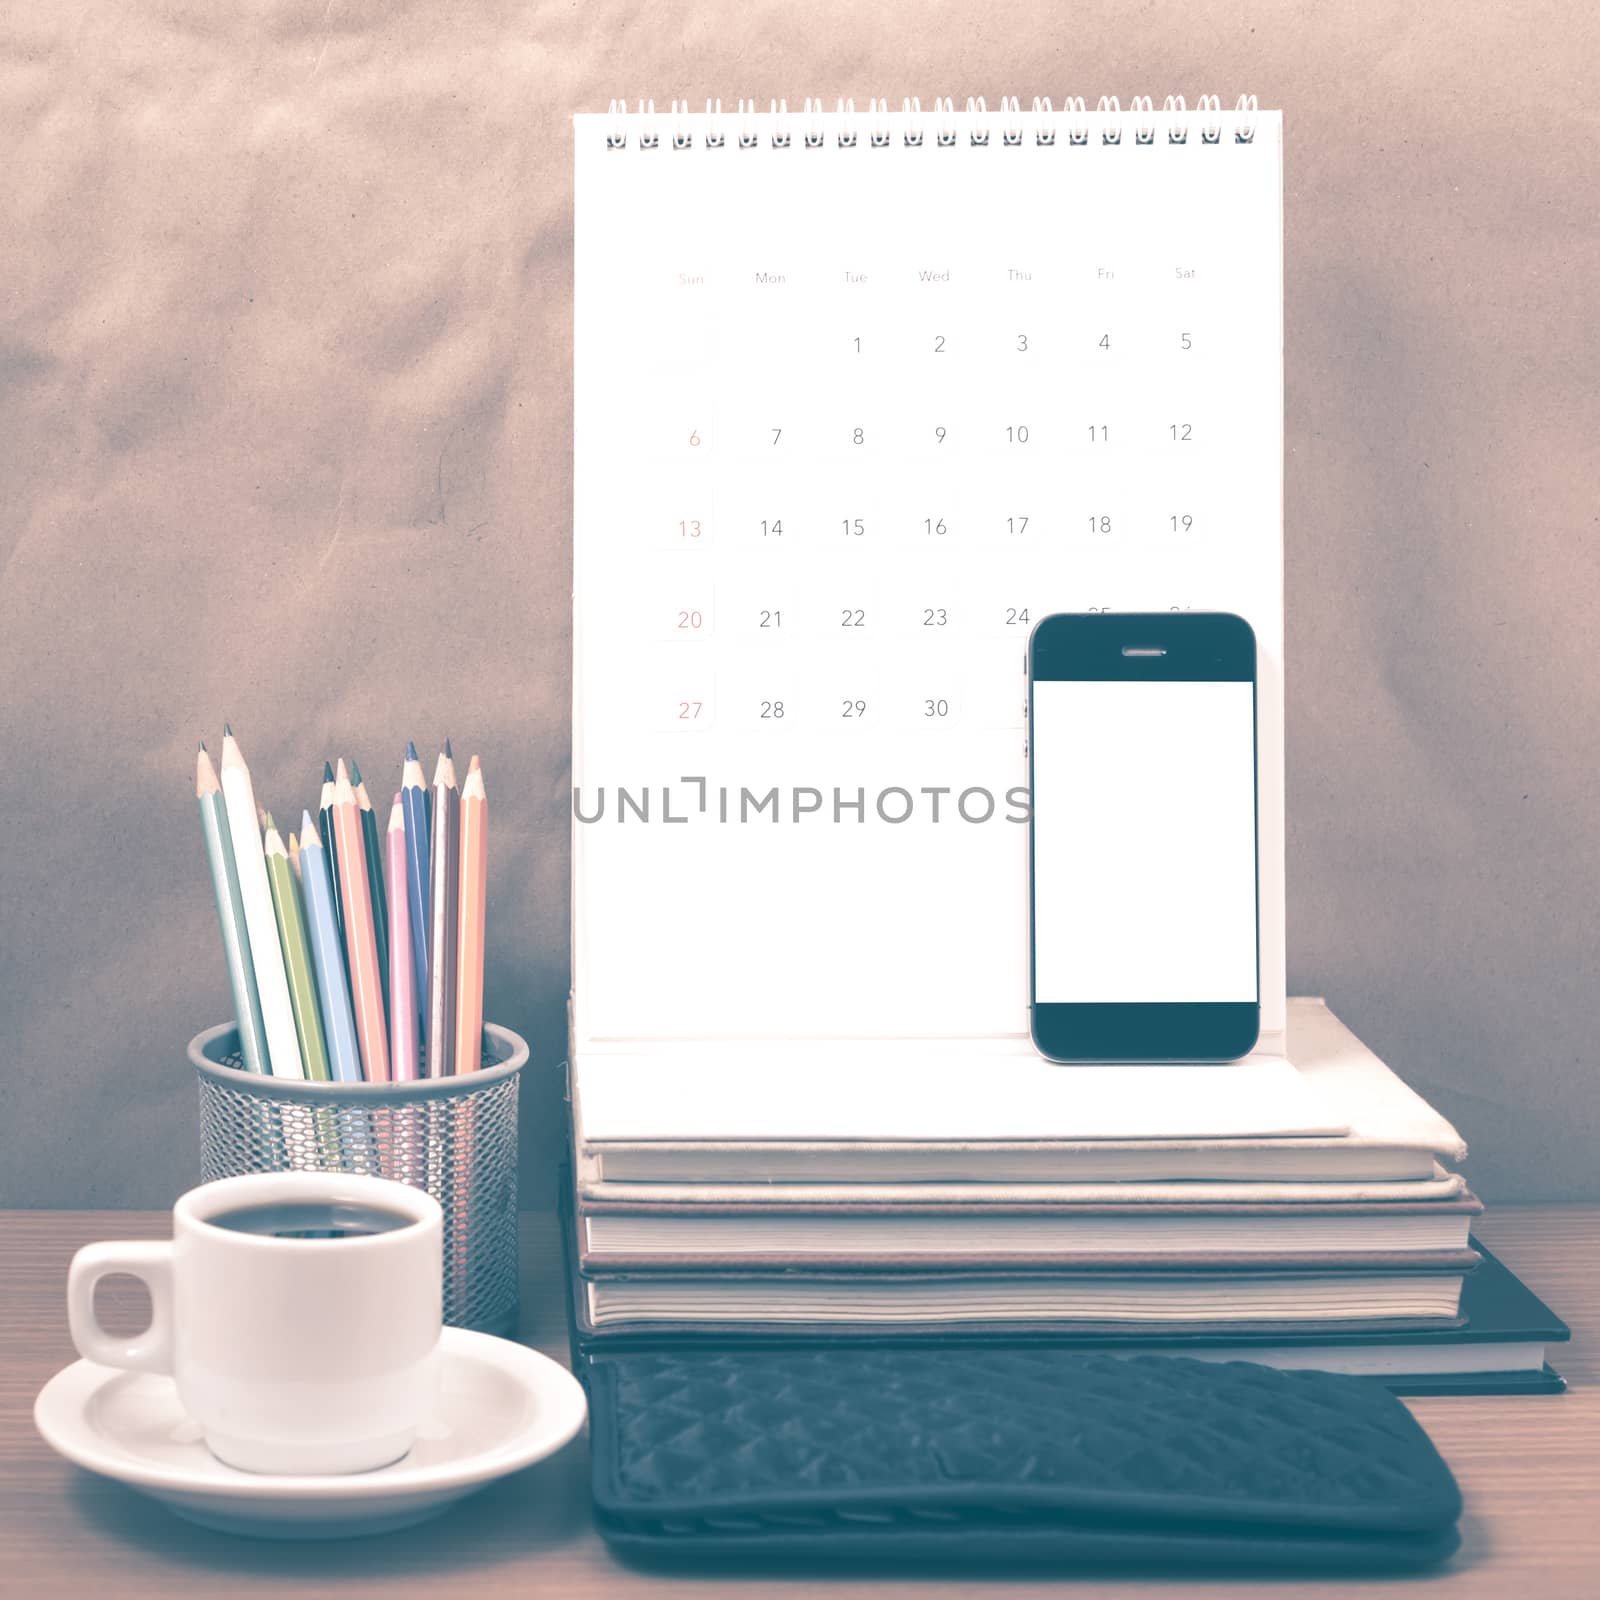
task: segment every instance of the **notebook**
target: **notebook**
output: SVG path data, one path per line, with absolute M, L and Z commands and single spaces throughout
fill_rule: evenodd
M 1254 626 L 1259 652 L 1259 858 L 1263 1048 L 1280 1047 L 1285 1018 L 1283 898 L 1281 123 L 1279 113 L 1172 98 L 1164 107 L 967 101 L 695 112 L 647 106 L 576 117 L 573 964 L 575 1060 L 597 1049 L 738 1040 L 746 1069 L 769 1070 L 768 1045 L 794 1040 L 970 1041 L 978 1070 L 990 1045 L 1027 1038 L 1025 639 L 1051 611 L 1197 609 L 1238 611 Z M 1269 1090 L 1298 1132 L 1317 1119 Z
M 896 1201 L 878 1205 L 708 1204 L 671 1207 L 588 1201 L 579 1210 L 580 1251 L 586 1268 L 641 1268 L 660 1261 L 682 1271 L 697 1266 L 798 1266 L 962 1261 L 973 1267 L 1033 1261 L 1241 1261 L 1378 1253 L 1464 1250 L 1482 1203 L 1465 1195 L 1433 1203 L 1350 1204 L 1173 1202 L 1136 1204 L 971 1206 L 961 1200 L 931 1207 Z
M 981 1051 L 956 1040 L 889 1046 L 854 1056 L 836 1044 L 766 1046 L 760 1071 L 740 1044 L 675 1045 L 658 1051 L 594 1049 L 574 1058 L 570 1082 L 580 1188 L 603 1182 L 795 1181 L 825 1183 L 962 1180 L 987 1182 L 1240 1179 L 1414 1182 L 1435 1177 L 1438 1160 L 1461 1161 L 1467 1152 L 1457 1131 L 1356 1038 L 1320 999 L 1297 998 L 1288 1004 L 1288 1060 L 1257 1057 L 1220 1067 L 1062 1067 L 1041 1061 L 1023 1040 Z
M 1413 1268 L 1391 1260 L 1352 1258 L 1345 1268 L 1154 1271 L 876 1271 L 633 1273 L 586 1278 L 582 1284 L 582 1322 L 592 1330 L 612 1325 L 882 1328 L 980 1323 L 991 1331 L 1032 1324 L 1226 1324 L 1235 1332 L 1248 1325 L 1402 1321 L 1446 1323 L 1457 1318 L 1463 1273 L 1477 1258 L 1471 1251 L 1447 1253 Z
M 1428 1178 L 1392 1182 L 1164 1181 L 1095 1183 L 1069 1182 L 1006 1183 L 690 1183 L 592 1182 L 578 1186 L 580 1203 L 602 1202 L 646 1210 L 657 1207 L 738 1205 L 830 1207 L 879 1206 L 941 1207 L 959 1201 L 967 1210 L 1037 1204 L 1060 1206 L 1175 1204 L 1201 1199 L 1208 1203 L 1409 1204 L 1453 1199 L 1466 1189 L 1464 1177 L 1436 1165 Z
M 791 1042 L 762 1051 L 763 1072 L 752 1072 L 750 1052 L 736 1044 L 588 1057 L 577 1090 L 583 1136 L 587 1143 L 702 1140 L 713 1143 L 830 1143 L 895 1139 L 921 1144 L 1005 1140 L 1024 1130 L 1034 1141 L 1202 1138 L 1223 1139 L 1344 1135 L 1348 1128 L 1283 1057 L 1259 1056 L 1221 1065 L 1062 1066 L 1041 1058 L 1027 1041 L 1017 1040 L 984 1047 L 928 1041 Z

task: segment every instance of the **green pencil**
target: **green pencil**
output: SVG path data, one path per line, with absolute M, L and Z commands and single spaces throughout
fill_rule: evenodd
M 331 1079 L 299 885 L 296 880 L 283 841 L 268 814 L 264 844 L 265 861 L 289 985 L 291 1005 L 307 1080 L 324 1081 Z
M 268 1073 L 268 1050 L 225 807 L 218 778 L 205 744 L 200 742 L 197 760 L 197 796 L 238 1027 L 240 1053 L 247 1071 L 260 1074 Z

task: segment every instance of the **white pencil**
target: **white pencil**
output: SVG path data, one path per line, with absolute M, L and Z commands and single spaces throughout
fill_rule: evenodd
M 300 1079 L 305 1077 L 269 881 L 250 774 L 230 729 L 225 727 L 220 776 L 267 1043 L 271 1073 L 275 1076 Z

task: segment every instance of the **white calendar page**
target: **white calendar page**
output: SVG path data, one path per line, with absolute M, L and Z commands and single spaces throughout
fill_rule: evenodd
M 1281 119 L 1262 112 L 1249 142 L 1201 140 L 1196 119 L 1148 117 L 1156 139 L 1138 143 L 1132 115 L 1080 115 L 1089 142 L 1069 143 L 1066 118 L 947 116 L 955 142 L 938 144 L 930 119 L 822 117 L 820 146 L 807 146 L 799 117 L 625 119 L 626 143 L 609 149 L 615 116 L 576 117 L 575 790 L 574 850 L 574 1028 L 580 1045 L 657 1039 L 1019 1036 L 1027 1033 L 1027 845 L 1016 793 L 1026 785 L 1024 652 L 1030 626 L 1052 611 L 1216 609 L 1242 613 L 1258 635 L 1261 960 L 1264 1045 L 1284 1028 L 1281 508 Z

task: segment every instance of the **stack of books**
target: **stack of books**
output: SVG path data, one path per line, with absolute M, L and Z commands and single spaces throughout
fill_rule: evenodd
M 1221 1066 L 1062 1067 L 1040 1060 L 1026 1043 L 975 1047 L 970 1041 L 762 1046 L 759 1068 L 741 1044 L 585 1052 L 573 1070 L 573 1313 L 581 1337 L 1028 1337 L 1379 1375 L 1403 1391 L 1558 1388 L 1544 1346 L 1567 1335 L 1559 1321 L 1470 1236 L 1481 1206 L 1452 1167 L 1467 1154 L 1459 1134 L 1316 1000 L 1290 1001 L 1287 1057 L 1260 1056 Z

